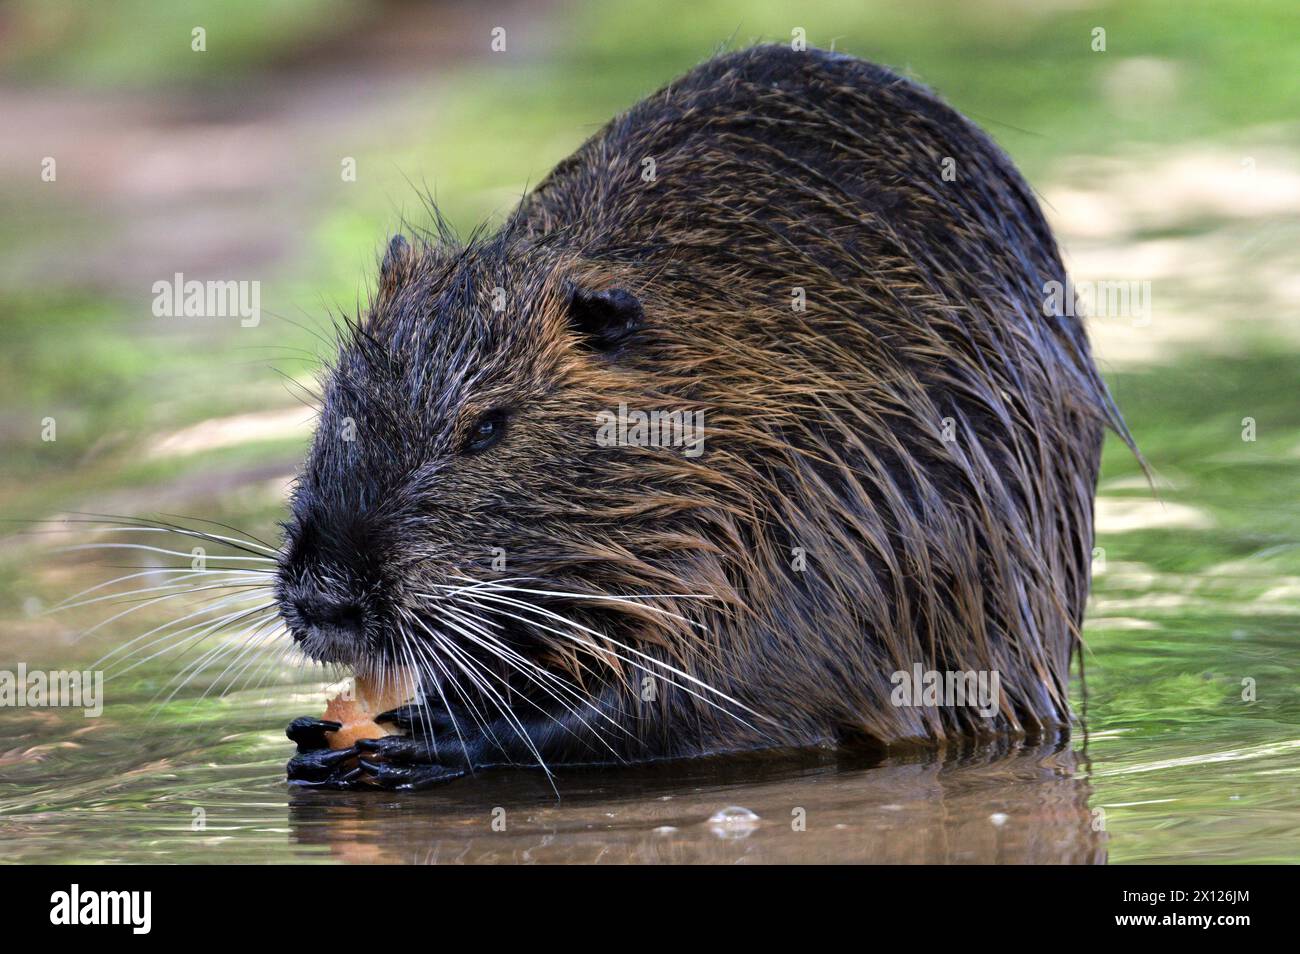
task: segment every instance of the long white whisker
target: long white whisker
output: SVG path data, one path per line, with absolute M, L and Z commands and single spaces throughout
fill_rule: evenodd
M 260 670 L 261 674 L 256 683 L 251 687 L 251 691 L 255 693 L 259 691 L 273 675 L 279 671 L 289 651 L 293 647 L 293 642 L 287 642 L 278 653 L 265 660 Z
M 221 643 L 205 652 L 195 660 L 190 662 L 176 675 L 172 676 L 155 697 L 153 701 L 174 682 L 181 680 L 163 702 L 161 706 L 166 707 L 182 689 L 206 670 L 210 664 L 236 653 L 241 644 L 233 641 L 221 642 Z M 275 617 L 274 612 L 258 618 L 248 621 L 245 638 Z M 218 629 L 209 636 L 221 631 Z M 200 699 L 207 695 L 206 691 Z
M 79 544 L 58 548 L 58 552 L 70 552 L 106 549 L 123 549 L 149 552 L 190 559 L 194 559 L 194 554 L 190 552 L 176 551 L 140 544 L 116 543 L 100 543 L 98 544 Z M 205 560 L 220 560 L 242 562 L 255 562 L 273 564 L 278 561 L 268 557 L 239 555 L 210 554 L 205 556 Z
M 173 583 L 192 576 L 235 574 L 244 575 L 250 571 L 243 569 L 197 570 L 190 568 L 164 567 L 160 566 L 121 576 L 84 589 L 65 598 L 52 606 L 47 612 L 51 613 L 69 607 L 73 602 L 90 593 L 118 583 L 144 576 L 154 576 L 170 574 L 183 574 L 174 578 Z M 127 591 L 128 594 L 136 591 Z
M 84 639 L 105 626 L 132 613 L 165 600 L 169 598 L 169 594 L 167 594 L 135 603 L 92 626 L 78 634 L 78 639 Z M 207 605 L 224 598 L 215 598 L 202 601 Z M 248 595 L 245 593 L 233 594 L 231 598 L 238 598 Z M 114 654 L 115 650 L 104 656 L 100 661 Z M 183 621 L 186 617 L 182 617 L 178 622 Z
M 128 649 L 145 638 L 170 628 L 191 619 L 211 613 L 238 601 L 256 598 L 257 593 L 242 591 L 227 596 L 215 597 L 203 601 L 203 606 L 192 612 L 161 624 L 123 643 L 119 644 L 103 655 L 92 664 L 92 668 L 98 668 L 104 663 Z M 109 622 L 139 608 L 144 604 L 138 604 L 104 622 Z M 167 639 L 194 627 L 187 627 L 177 632 L 166 635 Z M 82 634 L 87 635 L 104 624 L 101 623 Z M 203 625 L 205 620 L 195 625 Z
M 469 709 L 472 717 L 486 735 L 491 735 L 495 741 L 495 736 L 461 685 L 442 663 L 437 654 L 424 647 L 419 641 L 415 640 L 410 645 L 411 649 L 427 661 L 436 666 Z M 434 686 L 447 712 L 460 741 L 467 765 L 473 770 L 472 761 L 469 755 L 466 743 L 453 710 L 438 681 L 433 679 Z
M 213 541 L 219 541 L 242 547 L 253 548 L 272 555 L 279 554 L 279 550 L 254 541 L 209 532 L 181 526 L 175 528 L 147 526 L 110 526 L 98 528 L 95 532 L 108 533 L 121 533 L 140 532 L 174 534 Z
M 251 656 L 255 659 L 260 649 L 282 632 L 275 627 L 279 614 L 271 614 L 245 637 L 240 650 L 222 672 L 209 685 L 199 699 L 204 698 L 225 679 L 228 673 L 246 657 Z M 232 686 L 234 677 L 226 683 L 227 690 Z M 223 690 L 217 696 L 224 698 L 227 691 Z M 269 623 L 271 628 L 264 629 Z
M 486 629 L 486 621 L 470 619 L 450 606 L 443 606 L 442 610 L 465 626 L 474 629 L 482 638 L 477 637 L 454 623 L 450 624 L 465 636 L 514 667 L 516 671 L 527 678 L 554 699 L 599 737 L 599 733 L 582 718 L 581 714 L 563 698 L 555 694 L 542 678 L 559 690 L 566 692 L 579 703 L 587 706 L 596 714 L 624 733 L 630 735 L 627 729 L 605 713 L 586 696 L 554 674 L 505 644 L 497 636 Z
M 549 778 L 552 778 L 552 773 L 524 727 L 509 705 L 486 680 L 474 675 L 474 668 L 484 672 L 483 667 L 475 665 L 471 657 L 449 640 L 441 640 L 440 644 L 451 653 L 453 658 L 465 674 L 493 699 L 502 715 L 520 739 L 533 754 L 538 764 Z M 435 639 L 439 638 L 417 617 L 417 622 Z
M 427 704 L 420 704 L 420 696 L 424 696 L 423 687 L 427 679 L 435 682 L 435 687 L 441 696 L 441 689 L 436 687 L 436 679 L 431 667 L 418 665 L 410 647 L 408 635 L 399 622 L 397 630 L 401 643 L 400 650 L 408 665 L 415 674 L 420 683 L 417 692 L 418 710 L 425 729 L 426 736 L 430 739 L 435 756 L 437 756 L 439 743 L 432 725 L 432 716 L 429 714 Z M 459 727 L 454 717 L 451 716 L 453 726 L 464 750 L 464 740 L 460 736 Z
M 457 656 L 450 641 L 438 635 L 431 634 L 450 662 L 454 664 L 479 692 L 479 698 L 496 703 L 494 699 L 485 696 L 487 689 L 477 671 L 468 670 Z M 482 711 L 484 731 L 497 738 L 491 727 L 491 721 L 487 717 L 487 713 Z
M 502 592 L 511 592 L 550 596 L 578 600 L 589 600 L 611 603 L 620 603 L 657 613 L 707 631 L 707 626 L 660 607 L 641 604 L 636 600 L 657 598 L 672 599 L 716 599 L 710 594 L 637 594 L 616 596 L 605 594 L 587 594 L 572 592 L 504 586 L 505 580 L 485 580 L 483 581 L 471 581 L 471 586 L 455 587 L 444 584 L 438 584 L 440 588 L 454 590 L 453 595 L 485 589 Z M 469 579 L 464 577 L 451 577 L 455 579 Z
M 110 673 L 106 678 L 116 679 L 161 655 L 192 644 L 247 614 L 270 608 L 275 604 L 269 603 L 261 606 L 243 609 L 219 618 L 215 621 L 202 621 L 199 625 L 205 627 L 178 641 L 171 642 L 158 651 L 123 668 Z M 169 634 L 148 644 L 152 646 L 165 639 L 174 640 L 177 634 Z
M 498 748 L 505 749 L 492 726 L 485 706 L 481 707 L 476 702 L 473 694 L 469 692 L 457 677 L 455 672 L 445 666 L 441 660 L 444 655 L 454 663 L 450 653 L 446 651 L 445 641 L 438 639 L 438 644 L 442 649 L 442 653 L 417 641 L 412 645 L 427 658 L 433 660 L 440 670 L 451 683 L 461 700 L 469 710 L 474 721 L 485 737 L 489 737 Z M 472 685 L 477 685 L 473 675 L 464 673 L 464 669 L 457 663 L 457 668 L 470 679 Z
M 231 675 L 220 695 L 223 699 L 232 691 L 234 691 L 239 680 L 248 670 L 254 664 L 259 660 L 259 654 L 255 652 L 245 652 L 243 655 L 248 657 L 236 672 Z M 263 639 L 262 643 L 287 634 L 287 629 L 271 629 Z M 292 640 L 287 640 L 278 653 L 274 654 L 275 658 L 283 660 L 293 646 Z
M 519 664 L 504 653 L 509 653 L 519 660 L 532 666 L 541 672 L 546 672 L 499 642 L 494 644 L 478 638 L 462 627 L 448 620 L 449 624 L 466 638 L 490 652 L 500 659 L 514 667 L 515 671 L 527 678 L 553 699 L 578 720 L 599 741 L 617 758 L 622 760 L 618 754 L 591 724 L 586 721 L 579 712 L 526 669 L 520 668 Z M 525 696 L 520 696 L 527 702 L 570 734 L 578 737 L 553 715 L 535 702 Z M 602 715 L 617 727 L 626 732 L 626 730 L 600 711 L 590 700 L 583 700 L 597 715 Z M 498 674 L 485 670 L 507 686 L 508 682 Z
M 227 581 L 223 583 L 199 586 L 179 582 L 175 582 L 104 595 L 73 603 L 59 605 L 51 608 L 47 613 L 52 613 L 112 600 L 125 601 L 129 597 L 162 590 L 174 590 L 167 597 L 178 596 L 215 589 L 228 589 L 258 587 L 266 589 L 266 582 L 258 577 Z
M 740 702 L 693 676 L 669 664 L 650 656 L 614 639 L 606 634 L 582 625 L 576 622 L 535 604 L 505 596 L 498 592 L 479 592 L 479 596 L 490 601 L 508 603 L 524 610 L 542 614 L 550 618 L 588 633 L 664 668 L 737 706 L 757 716 L 761 714 L 745 706 Z
M 761 719 L 771 720 L 711 686 L 669 664 L 653 658 L 604 634 L 535 605 L 506 597 L 484 593 L 479 593 L 480 598 L 515 606 L 525 611 L 541 614 L 568 626 L 584 631 L 608 642 L 680 676 Z M 588 640 L 583 640 L 573 634 L 547 627 L 537 622 L 499 611 L 525 624 L 535 626 L 600 652 L 609 652 L 617 658 L 644 671 L 697 698 L 716 709 L 725 713 L 750 728 L 755 728 L 737 715 L 690 688 L 680 684 L 638 662 Z

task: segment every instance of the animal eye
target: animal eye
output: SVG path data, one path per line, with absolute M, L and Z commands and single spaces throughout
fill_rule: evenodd
M 466 453 L 479 453 L 497 444 L 504 435 L 506 427 L 506 412 L 499 410 L 491 410 L 482 415 L 473 426 L 468 436 L 464 449 Z

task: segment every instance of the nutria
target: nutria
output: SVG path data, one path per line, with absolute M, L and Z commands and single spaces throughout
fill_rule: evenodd
M 406 733 L 332 752 L 323 746 L 335 724 L 300 718 L 288 730 L 300 748 L 288 771 L 301 784 L 418 787 L 488 765 L 616 762 L 855 742 L 876 745 L 1067 733 L 1071 717 L 1067 683 L 1089 586 L 1093 499 L 1105 426 L 1129 438 L 1092 360 L 1081 322 L 1047 303 L 1045 287 L 1066 277 L 1053 238 L 1027 185 L 991 139 L 924 88 L 849 55 L 763 46 L 715 57 L 616 118 L 530 192 L 497 233 L 458 243 L 444 226 L 390 242 L 368 312 L 348 327 L 325 386 L 318 432 L 295 489 L 276 588 L 282 614 L 304 653 L 375 675 L 399 665 L 421 673 L 421 698 L 382 717 Z M 912 706 L 895 673 L 993 674 L 994 712 L 938 695 Z M 647 426 L 638 412 L 669 414 L 675 428 Z

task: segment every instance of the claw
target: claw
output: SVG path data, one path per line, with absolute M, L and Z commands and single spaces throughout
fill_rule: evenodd
M 297 745 L 297 752 L 304 753 L 327 748 L 328 743 L 325 737 L 326 733 L 339 731 L 341 723 L 304 716 L 294 720 L 286 729 L 286 736 Z
M 439 761 L 438 755 L 425 741 L 399 736 L 388 736 L 384 738 L 359 740 L 357 744 L 358 750 L 364 753 L 372 753 L 382 758 L 386 763 L 400 763 L 431 764 Z
M 388 789 L 405 790 L 417 790 L 431 786 L 439 782 L 452 780 L 465 774 L 465 769 L 451 768 L 440 765 L 424 765 L 407 767 L 377 764 L 373 773 L 374 781 L 380 786 Z
M 299 779 L 290 780 L 288 785 L 297 788 L 345 791 L 369 788 L 374 788 L 371 784 L 361 779 L 359 773 L 355 776 L 349 772 L 349 776 L 321 781 L 311 781 Z

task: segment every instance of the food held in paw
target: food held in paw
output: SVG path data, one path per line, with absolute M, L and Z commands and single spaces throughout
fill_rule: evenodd
M 392 734 L 400 734 L 400 730 L 391 724 L 379 724 L 374 721 L 375 716 L 411 701 L 415 695 L 414 680 L 406 669 L 386 672 L 383 677 L 357 675 L 351 691 L 346 690 L 328 702 L 323 719 L 341 723 L 341 730 L 327 734 L 330 748 L 343 749 L 351 747 L 359 740 L 380 738 Z

